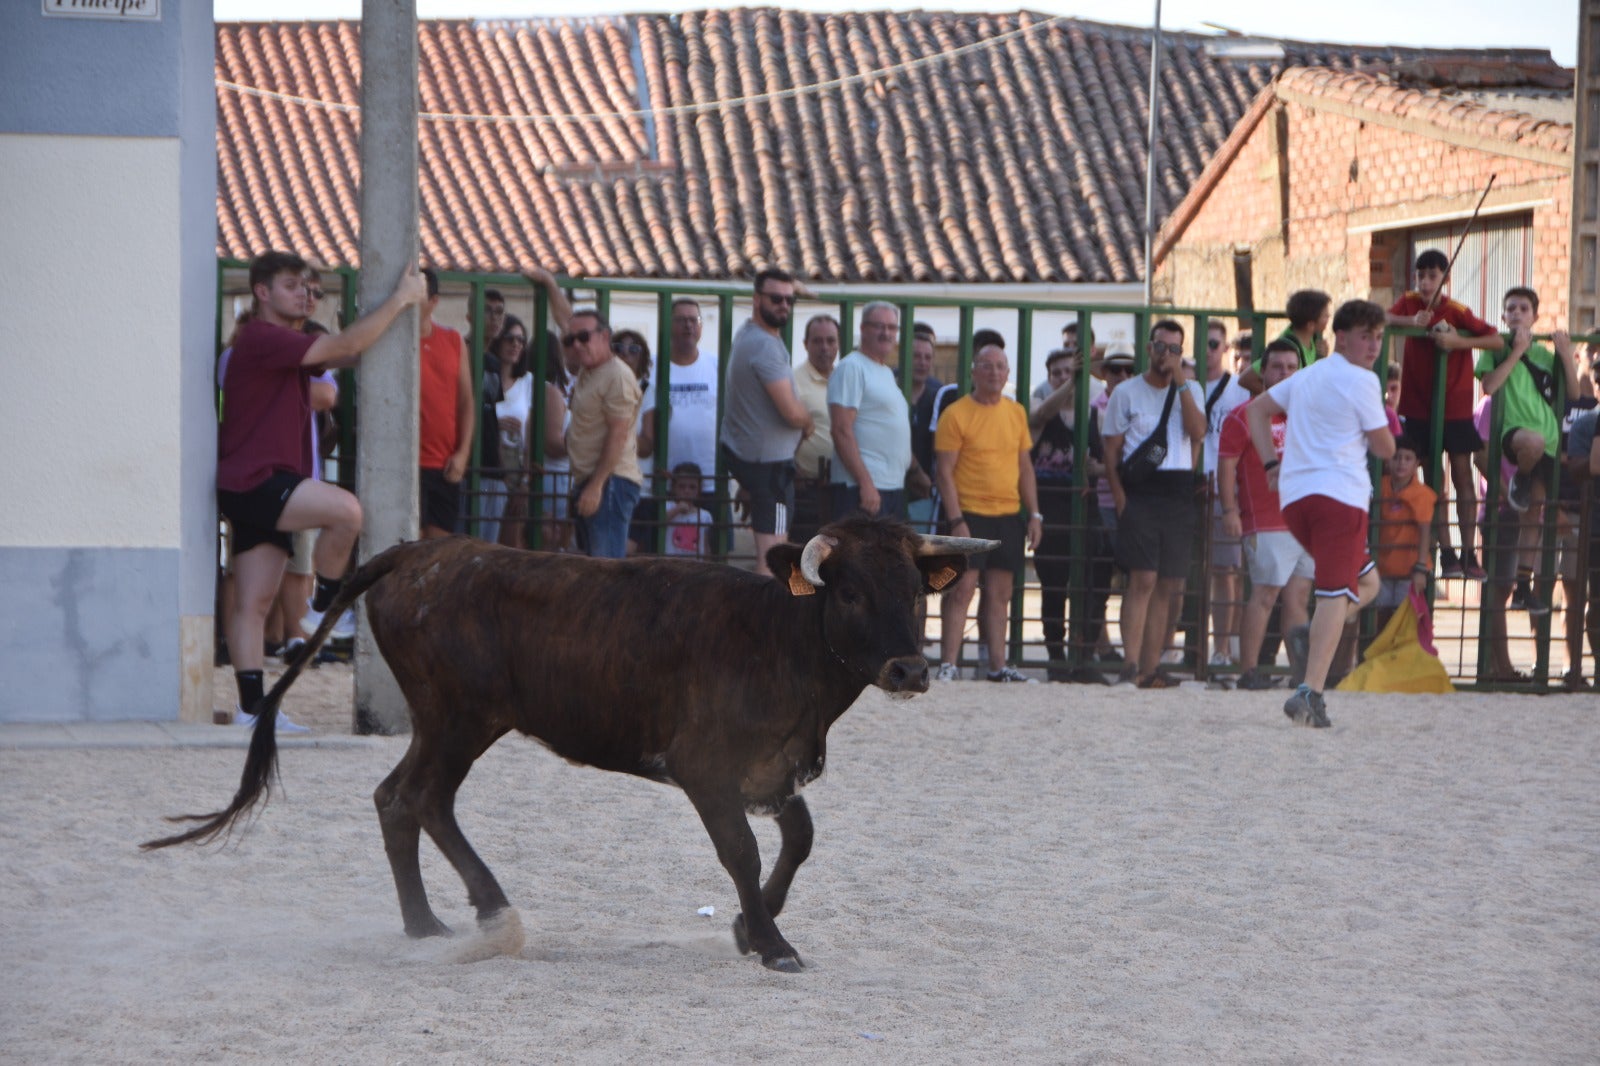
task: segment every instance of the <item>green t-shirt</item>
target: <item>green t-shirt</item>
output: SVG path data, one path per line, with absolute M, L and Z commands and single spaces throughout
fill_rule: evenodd
M 1548 396 L 1554 397 L 1555 377 L 1561 371 L 1553 351 L 1540 344 L 1534 343 L 1502 386 L 1498 396 L 1503 397 L 1504 411 L 1502 422 L 1503 432 L 1524 428 L 1538 433 L 1544 438 L 1546 455 L 1553 457 L 1557 454 L 1560 433 L 1559 424 Z M 1493 370 L 1503 358 L 1509 358 L 1509 351 L 1483 350 L 1479 356 L 1475 371 L 1480 380 Z
M 1284 331 L 1278 339 L 1287 340 L 1294 344 L 1300 355 L 1301 369 L 1308 367 L 1317 361 L 1318 357 L 1314 338 L 1310 345 L 1303 345 L 1290 328 Z M 1254 362 L 1254 367 L 1258 373 L 1263 373 L 1265 356 L 1264 354 Z

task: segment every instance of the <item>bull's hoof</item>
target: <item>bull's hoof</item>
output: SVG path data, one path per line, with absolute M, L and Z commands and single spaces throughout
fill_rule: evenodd
M 503 956 L 515 957 L 522 951 L 524 944 L 524 932 L 519 913 L 513 908 L 507 907 L 479 920 L 478 935 L 466 941 L 457 948 L 453 957 L 457 963 L 472 963 Z
M 783 973 L 797 974 L 803 972 L 804 966 L 798 956 L 790 955 L 786 956 L 778 956 L 763 959 L 763 965 L 768 969 Z
M 737 915 L 732 924 L 733 933 L 737 947 L 741 955 L 748 955 L 753 951 L 748 938 L 744 917 L 742 913 Z

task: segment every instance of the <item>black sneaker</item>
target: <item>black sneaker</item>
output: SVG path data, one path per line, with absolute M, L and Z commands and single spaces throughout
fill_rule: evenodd
M 1285 635 L 1284 644 L 1290 660 L 1289 686 L 1298 688 L 1303 686 L 1309 653 L 1309 641 L 1310 629 L 1309 624 L 1302 624 L 1291 628 Z
M 1311 728 L 1329 728 L 1331 723 L 1326 714 L 1325 702 L 1321 693 L 1311 691 L 1308 686 L 1301 684 L 1283 705 L 1284 714 L 1297 724 Z
M 1533 617 L 1548 615 L 1551 611 L 1551 604 L 1536 592 L 1530 589 L 1525 599 L 1524 609 Z
M 1517 582 L 1508 604 L 1509 610 L 1529 611 L 1529 603 L 1533 596 L 1529 581 L 1525 578 L 1520 578 Z
M 1236 689 L 1251 691 L 1263 691 L 1275 688 L 1277 684 L 1276 679 L 1261 672 L 1258 668 L 1252 667 L 1240 675 L 1235 684 Z
M 1440 577 L 1448 579 L 1461 578 L 1463 574 L 1461 562 L 1454 549 L 1446 547 L 1440 549 Z
M 1478 562 L 1474 552 L 1469 551 L 1464 553 L 1461 558 L 1461 576 L 1468 580 L 1482 582 L 1487 580 L 1487 573 Z

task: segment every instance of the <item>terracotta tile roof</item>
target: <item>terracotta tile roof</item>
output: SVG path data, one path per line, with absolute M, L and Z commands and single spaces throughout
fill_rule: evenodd
M 1279 80 L 1276 91 L 1297 93 L 1361 107 L 1381 114 L 1421 121 L 1444 129 L 1502 141 L 1511 146 L 1563 153 L 1572 151 L 1573 124 L 1516 110 L 1511 99 L 1498 108 L 1484 105 L 1475 95 L 1458 93 L 1449 89 L 1411 88 L 1383 77 L 1359 72 L 1322 69 L 1290 69 Z
M 494 22 L 428 21 L 419 25 L 419 87 L 423 113 L 499 117 L 494 121 L 424 118 L 419 130 L 422 254 L 439 268 L 501 273 L 533 259 L 565 274 L 706 279 L 745 277 L 770 264 L 821 281 L 1130 282 L 1141 277 L 1148 32 L 1033 14 L 874 13 L 823 15 L 761 8 L 608 18 Z M 360 25 L 349 22 L 218 24 L 219 256 L 247 258 L 269 248 L 289 248 L 331 265 L 357 263 Z M 1157 216 L 1177 206 L 1256 96 L 1284 66 L 1310 63 L 1348 69 L 1457 53 L 1285 42 L 1283 60 L 1235 62 L 1209 54 L 1204 36 L 1166 38 L 1162 151 L 1158 153 Z M 1547 53 L 1463 53 L 1470 58 L 1550 63 Z
M 1368 110 L 1376 116 L 1409 120 L 1504 143 L 1508 150 L 1536 148 L 1548 153 L 1569 154 L 1572 149 L 1573 124 L 1513 109 L 1518 96 L 1512 88 L 1519 85 L 1539 111 L 1549 110 L 1549 81 L 1559 82 L 1566 72 L 1561 68 L 1516 66 L 1485 77 L 1481 63 L 1464 79 L 1467 89 L 1409 88 L 1394 81 L 1391 75 L 1322 68 L 1290 68 L 1259 94 L 1159 230 L 1152 254 L 1158 269 L 1261 121 L 1280 99 L 1322 100 Z M 1483 103 L 1478 92 L 1492 76 L 1492 84 L 1506 91 L 1495 99 L 1504 106 L 1490 107 Z M 1422 64 L 1408 63 L 1390 68 L 1395 76 L 1411 78 Z M 1428 64 L 1421 77 L 1428 82 L 1444 64 Z

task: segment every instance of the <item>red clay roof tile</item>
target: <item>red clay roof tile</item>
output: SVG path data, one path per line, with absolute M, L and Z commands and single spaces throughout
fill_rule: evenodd
M 1142 273 L 1148 32 L 1033 14 L 870 13 L 830 14 L 739 8 L 613 18 L 419 23 L 421 241 L 425 260 L 442 268 L 505 273 L 533 259 L 565 274 L 723 278 L 747 276 L 770 264 L 822 281 L 1132 282 Z M 315 104 L 360 105 L 359 23 L 218 24 L 217 80 L 303 100 L 244 93 L 218 85 L 218 254 L 243 259 L 279 246 L 331 265 L 356 263 L 359 243 L 359 113 Z M 1156 217 L 1177 206 L 1280 64 L 1231 62 L 1208 53 L 1204 37 L 1178 34 L 1164 39 L 1163 139 L 1157 158 Z M 1293 72 L 1309 90 L 1406 114 L 1422 105 L 1354 70 L 1409 60 L 1505 80 L 1511 68 L 1560 69 L 1538 52 L 1448 52 L 1284 42 L 1284 63 L 1343 68 Z M 1546 145 L 1564 136 L 1550 124 L 1466 105 L 1434 119 Z

